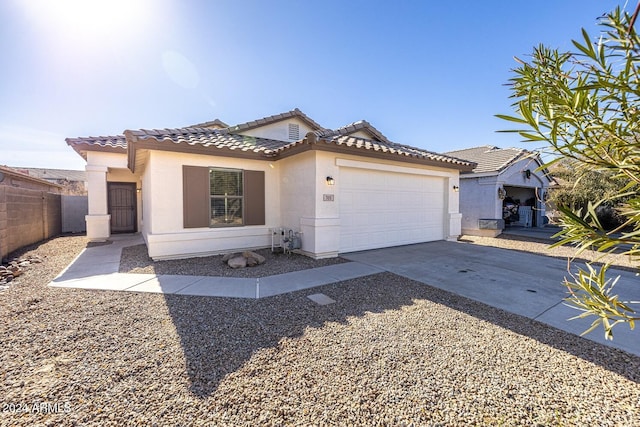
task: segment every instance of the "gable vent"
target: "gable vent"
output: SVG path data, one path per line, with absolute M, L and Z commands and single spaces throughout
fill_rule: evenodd
M 290 123 L 288 125 L 288 139 L 291 140 L 298 140 L 299 138 L 299 125 Z

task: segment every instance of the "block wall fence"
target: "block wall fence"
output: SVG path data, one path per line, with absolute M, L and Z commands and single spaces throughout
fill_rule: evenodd
M 61 234 L 62 229 L 61 200 L 60 194 L 54 194 L 46 191 L 0 185 L 0 258 L 4 258 L 13 251 L 23 247 Z

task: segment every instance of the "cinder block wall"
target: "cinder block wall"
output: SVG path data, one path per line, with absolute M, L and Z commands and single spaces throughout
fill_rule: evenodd
M 61 234 L 61 208 L 60 195 L 37 190 L 7 186 L 0 186 L 0 258 L 4 258 L 10 253 L 20 248 Z
M 4 258 L 8 252 L 8 219 L 6 198 L 7 188 L 6 186 L 0 185 L 0 259 Z

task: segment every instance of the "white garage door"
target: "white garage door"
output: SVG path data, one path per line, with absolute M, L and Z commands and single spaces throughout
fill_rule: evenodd
M 340 211 L 340 252 L 347 252 L 439 240 L 444 239 L 444 219 L 445 215 L 444 198 L 445 178 L 342 167 L 340 171 L 340 191 L 339 195 Z

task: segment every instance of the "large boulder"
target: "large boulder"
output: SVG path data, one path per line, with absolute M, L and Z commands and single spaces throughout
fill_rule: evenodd
M 247 266 L 247 259 L 243 256 L 237 256 L 228 260 L 228 266 L 235 269 L 239 268 L 243 268 Z

